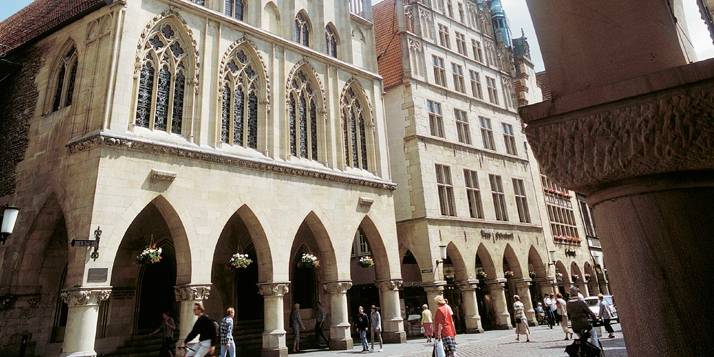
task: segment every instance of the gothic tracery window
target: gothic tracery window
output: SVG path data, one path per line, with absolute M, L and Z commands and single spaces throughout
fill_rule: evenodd
M 295 22 L 295 41 L 309 48 L 310 25 L 306 15 L 302 12 L 300 12 L 296 15 Z
M 223 80 L 221 134 L 221 142 L 241 146 L 257 149 L 258 127 L 258 85 L 259 77 L 245 50 L 238 50 L 226 67 L 225 76 Z
M 53 112 L 65 107 L 70 106 L 72 102 L 78 64 L 78 60 L 77 51 L 73 45 L 69 50 L 66 51 L 60 61 L 56 72 L 55 85 L 51 110 Z
M 361 168 L 365 170 L 369 169 L 368 161 L 367 134 L 371 129 L 367 124 L 369 113 L 360 102 L 355 92 L 354 88 L 350 87 L 342 99 L 342 103 L 343 121 L 342 125 L 345 162 L 346 166 Z
M 290 84 L 288 106 L 290 155 L 315 160 L 319 159 L 317 104 L 316 93 L 304 70 L 300 70 L 294 75 Z
M 325 27 L 326 48 L 327 54 L 332 57 L 337 58 L 337 51 L 338 39 L 336 31 L 331 24 Z
M 242 21 L 244 14 L 244 0 L 224 0 L 224 14 L 226 15 Z
M 181 135 L 184 111 L 187 77 L 187 54 L 177 33 L 170 24 L 164 24 L 154 29 L 144 47 L 144 56 L 139 74 L 137 100 L 135 115 L 135 125 L 155 130 L 159 130 Z

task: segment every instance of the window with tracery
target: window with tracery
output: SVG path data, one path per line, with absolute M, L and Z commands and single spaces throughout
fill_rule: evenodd
M 301 12 L 296 15 L 295 21 L 295 41 L 307 47 L 309 47 L 310 26 L 306 16 Z
M 77 51 L 73 45 L 69 50 L 65 52 L 58 65 L 55 83 L 54 93 L 51 110 L 53 112 L 72 104 L 72 99 L 75 83 L 78 64 L 78 60 Z
M 367 122 L 369 114 L 360 102 L 353 88 L 350 87 L 342 99 L 343 123 L 343 136 L 345 159 L 346 166 L 356 167 L 368 170 L 367 140 L 366 136 L 367 130 Z
M 244 12 L 244 4 L 243 0 L 225 0 L 224 5 L 224 11 L 225 15 L 229 16 L 242 21 Z
M 258 82 L 259 78 L 248 56 L 244 50 L 238 50 L 235 55 L 227 64 L 222 88 L 221 127 L 221 142 L 241 146 L 257 149 L 258 123 Z
M 293 78 L 290 85 L 290 90 L 288 104 L 290 154 L 294 156 L 315 160 L 319 159 L 318 131 L 317 104 L 316 94 L 312 84 L 303 70 L 299 70 Z
M 181 135 L 183 118 L 187 79 L 187 54 L 178 35 L 170 24 L 163 24 L 152 33 L 144 46 L 144 54 L 139 75 L 137 101 L 135 116 L 135 125 L 155 130 L 159 130 Z
M 336 32 L 332 26 L 328 25 L 325 30 L 326 46 L 326 50 L 328 55 L 332 57 L 337 58 L 337 49 L 338 41 Z

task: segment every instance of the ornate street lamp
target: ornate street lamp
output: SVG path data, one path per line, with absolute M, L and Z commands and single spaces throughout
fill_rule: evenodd
M 4 245 L 5 241 L 13 232 L 17 218 L 20 210 L 16 207 L 7 205 L 2 208 L 2 223 L 0 226 L 0 244 Z

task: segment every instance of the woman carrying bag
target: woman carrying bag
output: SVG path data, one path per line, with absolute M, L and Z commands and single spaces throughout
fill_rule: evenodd
M 445 300 L 440 294 L 433 299 L 438 305 L 434 319 L 435 335 L 436 339 L 434 349 L 434 355 L 437 357 L 455 357 L 457 345 L 455 339 L 455 328 L 453 320 Z

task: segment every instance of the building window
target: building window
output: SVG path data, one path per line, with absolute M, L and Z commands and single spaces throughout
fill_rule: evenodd
M 469 206 L 470 216 L 473 218 L 484 218 L 482 203 L 478 179 L 478 175 L 476 171 L 465 169 L 464 174 L 467 197 L 468 202 Z
M 556 184 L 545 175 L 541 175 L 542 182 L 549 219 L 553 236 L 556 243 L 571 244 L 579 244 L 580 240 L 577 229 L 572 206 L 570 193 L 564 188 Z
M 464 81 L 463 66 L 452 63 L 452 70 L 453 74 L 454 88 L 456 91 L 464 93 L 465 91 L 465 83 Z
M 592 237 L 596 237 L 595 230 L 589 207 L 584 200 L 578 199 L 579 204 L 580 206 L 581 214 L 583 218 L 586 235 Z
M 449 31 L 447 26 L 440 24 L 438 25 L 439 31 L 439 37 L 440 45 L 447 48 L 450 48 L 450 44 Z
M 178 134 L 182 133 L 185 94 L 192 92 L 186 89 L 188 73 L 186 68 L 191 68 L 189 61 L 190 51 L 185 51 L 182 42 L 172 26 L 164 23 L 148 36 L 148 40 L 144 46 L 145 53 L 140 68 L 135 119 L 136 126 Z
M 480 117 L 480 122 L 481 132 L 483 139 L 484 144 L 484 148 L 490 150 L 495 150 L 495 144 L 493 135 L 493 131 L 491 126 L 491 122 L 489 118 Z
M 487 89 L 489 100 L 492 103 L 497 105 L 499 104 L 498 95 L 496 87 L 496 83 L 494 78 L 487 76 L 486 77 L 487 85 Z
M 295 41 L 303 45 L 304 46 L 309 47 L 310 25 L 307 17 L 302 11 L 297 14 L 295 21 Z
M 436 3 L 438 10 L 443 12 L 444 10 L 444 0 L 436 0 Z
M 454 112 L 456 120 L 457 131 L 459 143 L 460 142 L 471 146 L 471 142 L 469 126 L 467 114 L 464 110 L 455 109 Z
M 370 120 L 369 112 L 361 102 L 354 88 L 351 85 L 342 99 L 343 124 L 343 134 L 345 161 L 346 166 L 360 168 L 365 170 L 369 170 L 368 143 L 367 134 L 371 132 L 371 128 L 366 127 Z
M 337 58 L 337 52 L 338 40 L 337 33 L 334 27 L 330 24 L 328 24 L 325 29 L 326 49 L 328 55 L 332 57 Z
M 480 41 L 474 40 L 472 39 L 471 44 L 472 42 L 472 49 L 474 53 L 474 58 L 477 62 L 482 63 L 483 63 L 483 51 L 482 46 Z
M 317 103 L 316 94 L 312 84 L 304 70 L 300 70 L 293 77 L 290 86 L 288 109 L 290 153 L 293 156 L 315 160 L 319 160 Z
M 433 136 L 444 137 L 443 120 L 442 114 L 441 107 L 440 103 L 429 100 L 427 101 L 429 113 L 429 119 L 431 135 Z
M 372 256 L 372 254 L 365 233 L 360 226 L 355 234 L 353 242 L 352 253 L 352 257 Z
M 77 69 L 78 65 L 78 57 L 77 52 L 74 46 L 73 46 L 64 53 L 57 66 L 56 70 L 56 74 L 54 82 L 54 95 L 51 108 L 53 112 L 72 104 L 74 87 L 75 87 Z
M 441 214 L 447 216 L 456 216 L 452 182 L 451 178 L 450 167 L 443 165 L 435 164 L 436 172 L 437 184 L 441 213 Z
M 226 74 L 223 81 L 222 106 L 222 119 L 221 142 L 241 146 L 257 149 L 258 123 L 258 76 L 252 64 L 244 50 L 239 50 L 226 66 Z
M 496 219 L 500 221 L 508 221 L 507 209 L 505 199 L 505 194 L 503 188 L 501 176 L 495 175 L 489 175 L 489 178 L 492 194 L 496 216 Z
M 224 5 L 224 12 L 226 15 L 242 21 L 243 20 L 244 8 L 243 0 L 225 0 Z
M 472 95 L 477 98 L 479 99 L 483 99 L 482 87 L 480 79 L 480 74 L 474 70 L 470 70 L 470 79 Z
M 517 150 L 514 133 L 513 132 L 513 128 L 510 124 L 502 123 L 504 139 L 505 144 L 507 153 L 511 155 L 517 155 Z
M 439 57 L 435 55 L 432 55 L 433 64 L 434 80 L 436 85 L 442 86 L 446 87 L 446 75 L 443 58 Z
M 451 18 L 454 18 L 454 16 L 452 2 L 451 0 L 447 0 L 446 3 L 448 16 Z
M 405 26 L 407 32 L 416 33 L 415 28 L 414 10 L 415 8 L 411 6 L 406 7 L 405 5 L 405 9 L 404 11 L 406 22 Z
M 457 4 L 459 16 L 459 20 L 461 23 L 465 23 L 465 17 L 464 8 L 462 3 L 459 3 Z
M 457 51 L 461 54 L 465 56 L 467 56 L 467 50 L 466 45 L 465 36 L 463 33 L 455 32 L 455 36 L 457 47 Z
M 520 222 L 525 223 L 531 223 L 531 220 L 528 208 L 526 193 L 524 184 L 523 180 L 513 178 L 513 184 L 514 190 L 518 213 Z

